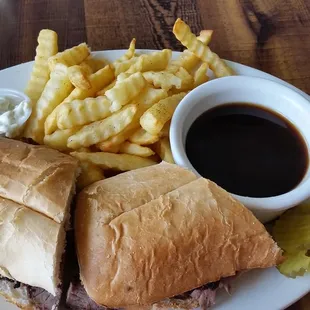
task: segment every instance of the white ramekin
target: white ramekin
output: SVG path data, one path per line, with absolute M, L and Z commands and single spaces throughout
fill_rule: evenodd
M 209 109 L 225 103 L 242 102 L 251 103 L 268 108 L 280 114 L 294 124 L 303 137 L 307 145 L 309 154 L 310 144 L 310 102 L 302 96 L 291 89 L 276 82 L 260 78 L 241 76 L 233 76 L 216 79 L 208 82 L 198 87 L 192 91 L 181 101 L 176 110 L 172 119 L 170 131 L 170 139 L 173 156 L 176 164 L 191 169 L 198 175 L 199 174 L 190 163 L 185 151 L 185 144 L 186 136 L 191 125 L 198 116 Z M 260 198 L 255 198 L 236 195 L 232 194 L 247 207 L 263 222 L 271 220 L 275 218 L 286 210 L 300 203 L 310 197 L 310 169 L 308 165 L 306 173 L 302 181 L 291 191 L 284 194 L 272 197 Z
M 7 97 L 14 105 L 14 109 L 1 113 L 0 126 L 0 137 L 5 136 L 11 138 L 18 136 L 22 131 L 25 126 L 26 122 L 30 116 L 32 111 L 32 106 L 30 98 L 22 92 L 13 89 L 5 88 L 0 88 L 0 97 Z

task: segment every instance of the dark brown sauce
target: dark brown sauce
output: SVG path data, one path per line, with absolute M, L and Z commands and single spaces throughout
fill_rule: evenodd
M 210 109 L 196 119 L 190 128 L 186 138 L 186 153 L 192 165 L 202 176 L 212 180 L 231 193 L 252 197 L 269 197 L 279 195 L 290 191 L 300 183 L 306 172 L 308 165 L 308 151 L 305 141 L 294 125 L 280 115 L 268 110 L 252 104 L 242 103 L 232 103 Z

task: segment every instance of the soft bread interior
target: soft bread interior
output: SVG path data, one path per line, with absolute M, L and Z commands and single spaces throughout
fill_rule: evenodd
M 55 296 L 60 282 L 60 264 L 65 244 L 65 231 L 63 225 L 57 223 L 41 214 L 5 198 L 0 198 L 0 253 L 0 274 L 4 276 L 29 285 L 43 288 Z
M 111 209 L 110 191 L 105 191 L 108 181 L 96 183 L 96 191 L 90 193 L 88 189 L 80 195 L 76 215 L 76 242 L 82 281 L 89 296 L 99 304 L 114 308 L 138 305 L 149 305 L 168 297 L 178 295 L 207 283 L 216 281 L 223 277 L 234 275 L 238 270 L 274 266 L 281 257 L 281 252 L 261 223 L 254 217 L 252 213 L 225 191 L 210 181 L 201 178 L 183 180 L 184 185 L 180 184 L 181 177 L 175 179 L 178 184 L 166 192 L 162 191 L 158 196 L 152 194 L 152 188 L 147 187 L 147 175 L 137 186 L 140 198 L 141 182 L 144 187 L 144 204 L 133 199 L 133 187 L 129 190 L 118 183 L 116 202 Z M 156 184 L 164 184 L 170 174 L 163 174 L 157 179 Z M 131 172 L 126 178 L 131 179 Z

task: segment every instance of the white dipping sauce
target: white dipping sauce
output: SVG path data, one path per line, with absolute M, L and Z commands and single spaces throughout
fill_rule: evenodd
M 22 127 L 30 116 L 32 111 L 32 108 L 30 100 L 24 100 L 20 97 L 12 94 L 2 96 L 0 91 L 0 134 L 4 134 L 6 137 L 13 138 L 20 134 Z

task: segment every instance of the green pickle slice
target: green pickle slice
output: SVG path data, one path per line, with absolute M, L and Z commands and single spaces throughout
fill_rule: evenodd
M 310 271 L 310 202 L 308 201 L 284 213 L 276 222 L 273 229 L 273 236 L 277 243 L 284 251 L 284 256 L 286 259 L 282 264 L 278 266 L 279 271 L 286 276 L 295 278 L 297 276 L 301 276 Z
M 278 266 L 278 270 L 283 274 L 289 277 L 295 278 L 297 276 L 302 276 L 307 272 L 309 272 L 310 268 L 310 257 L 306 255 L 306 251 L 299 251 L 301 252 L 293 253 L 287 253 L 283 255 L 286 259 L 282 264 Z

